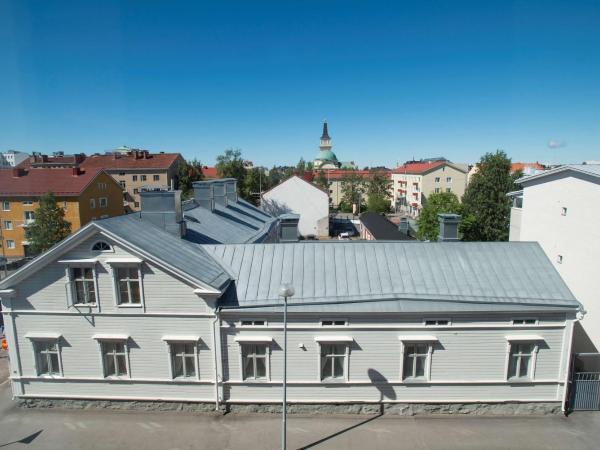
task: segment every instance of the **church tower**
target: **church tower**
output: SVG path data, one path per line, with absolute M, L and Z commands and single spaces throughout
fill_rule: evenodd
M 336 156 L 331 149 L 332 149 L 331 139 L 328 133 L 328 124 L 326 119 L 323 124 L 323 131 L 320 140 L 319 151 L 313 163 L 315 169 L 336 169 L 340 167 L 340 163 L 338 161 Z
M 332 146 L 331 141 L 331 139 L 328 133 L 328 125 L 326 119 L 323 124 L 323 130 L 322 135 L 320 139 L 320 150 L 323 151 L 331 150 Z

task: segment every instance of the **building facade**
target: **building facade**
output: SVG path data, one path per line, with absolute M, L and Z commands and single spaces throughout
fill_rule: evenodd
M 213 408 L 280 403 L 283 369 L 283 333 L 279 285 L 290 280 L 297 291 L 288 302 L 288 402 L 314 406 L 375 404 L 390 409 L 424 405 L 431 411 L 453 411 L 473 402 L 483 410 L 558 411 L 564 402 L 573 325 L 580 307 L 537 243 L 469 243 L 309 242 L 305 243 L 198 245 L 181 238 L 181 228 L 167 226 L 167 219 L 150 221 L 130 215 L 93 222 L 1 282 L 0 291 L 10 356 L 10 376 L 14 397 L 34 403 L 39 399 L 59 405 L 74 399 L 113 401 L 124 400 L 196 403 Z
M 468 169 L 463 165 L 455 164 L 443 159 L 444 161 L 408 162 L 392 171 L 393 188 L 392 207 L 413 217 L 417 217 L 428 196 L 434 193 L 451 192 L 461 199 L 466 189 Z
M 5 168 L 14 167 L 18 165 L 29 157 L 28 153 L 12 150 L 8 150 L 0 154 L 0 168 Z
M 106 172 L 95 170 L 82 170 L 78 168 L 33 168 L 25 169 L 17 168 L 0 170 L 0 225 L 2 229 L 2 244 L 3 256 L 9 259 L 19 259 L 30 255 L 26 234 L 26 227 L 35 220 L 35 211 L 40 197 L 50 191 L 56 196 L 57 205 L 65 210 L 65 218 L 71 225 L 71 231 L 77 230 L 92 220 L 123 215 L 122 196 L 119 185 Z
M 179 164 L 185 162 L 179 153 L 151 153 L 146 150 L 133 150 L 125 153 L 118 152 L 108 155 L 92 155 L 86 158 L 81 164 L 81 168 L 103 169 L 113 177 L 120 185 L 123 191 L 123 204 L 127 212 L 140 211 L 140 191 L 142 187 L 150 186 L 161 187 L 172 187 L 177 185 Z
M 524 190 L 513 193 L 513 206 L 511 210 L 510 233 L 510 241 L 538 241 L 555 268 L 561 275 L 573 293 L 584 305 L 587 312 L 576 332 L 576 349 L 581 352 L 600 351 L 600 300 L 597 279 L 600 256 L 600 230 L 598 226 L 600 222 L 600 165 L 567 165 L 518 180 Z
M 300 235 L 305 237 L 310 235 L 320 237 L 329 236 L 329 198 L 327 192 L 297 176 L 293 176 L 262 194 L 261 203 L 261 208 L 265 211 L 274 216 L 290 213 L 299 214 L 300 218 L 298 228 Z

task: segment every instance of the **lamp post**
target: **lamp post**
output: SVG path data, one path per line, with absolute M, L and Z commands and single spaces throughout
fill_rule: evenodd
M 281 446 L 282 450 L 286 450 L 286 425 L 287 407 L 286 403 L 287 385 L 287 302 L 288 298 L 293 296 L 295 292 L 294 288 L 291 283 L 283 283 L 280 287 L 279 292 L 279 296 L 283 297 L 284 301 L 283 319 L 284 329 L 284 345 L 283 350 L 284 350 L 283 373 L 283 390 L 282 413 L 282 425 Z

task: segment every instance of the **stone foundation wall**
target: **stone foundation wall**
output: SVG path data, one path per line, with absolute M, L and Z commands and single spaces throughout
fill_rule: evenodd
M 561 413 L 561 406 L 560 402 L 526 403 L 506 402 L 508 403 L 453 403 L 447 404 L 420 403 L 408 404 L 404 403 L 374 404 L 288 404 L 288 414 L 318 415 L 325 414 L 380 414 L 404 416 L 429 415 L 544 415 Z M 34 398 L 22 398 L 17 400 L 19 407 L 29 408 L 94 409 L 145 411 L 177 411 L 195 413 L 210 413 L 214 414 L 235 413 L 244 414 L 249 413 L 272 414 L 280 414 L 282 409 L 280 404 L 234 404 L 220 405 L 220 409 L 216 412 L 214 403 L 171 402 L 153 401 L 89 400 Z

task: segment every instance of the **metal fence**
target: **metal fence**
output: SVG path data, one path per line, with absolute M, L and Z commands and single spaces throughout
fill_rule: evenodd
M 570 409 L 574 411 L 591 410 L 600 410 L 600 353 L 588 353 L 584 354 L 578 354 L 574 355 L 573 372 L 571 390 Z

